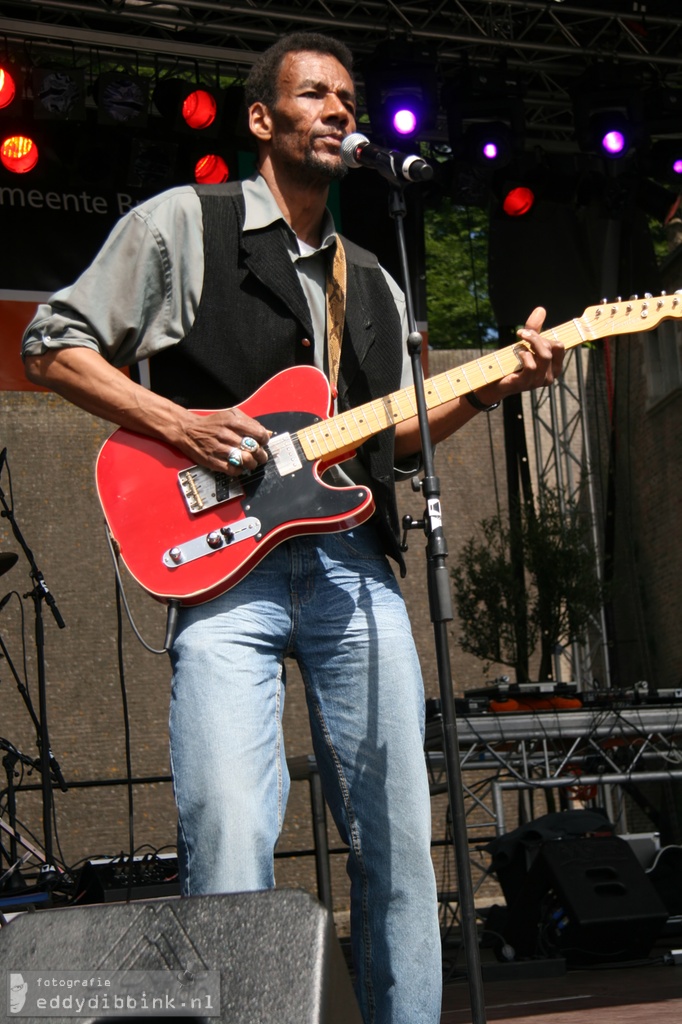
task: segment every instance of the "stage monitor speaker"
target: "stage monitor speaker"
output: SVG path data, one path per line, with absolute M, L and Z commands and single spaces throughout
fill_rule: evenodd
M 640 959 L 647 956 L 666 923 L 667 910 L 627 842 L 617 837 L 591 838 L 553 840 L 543 843 L 531 865 L 525 880 L 508 904 L 505 938 L 515 948 L 517 956 L 560 955 L 570 964 L 588 964 Z
M 207 1013 L 202 1021 L 243 1024 L 362 1024 L 358 1008 L 330 912 L 308 893 L 285 889 L 254 893 L 176 898 L 49 910 L 16 917 L 0 930 L 1 1006 L 8 1007 L 8 973 L 82 971 L 90 979 L 99 971 L 169 971 L 175 978 L 189 971 L 188 977 L 208 971 L 220 972 L 220 1014 Z M 61 991 L 51 988 L 31 992 L 30 985 L 21 1021 L 45 1022 L 45 1016 L 24 1015 L 33 1005 L 38 1013 L 37 996 Z M 80 1020 L 98 1021 L 104 1017 L 95 1012 L 79 1014 Z

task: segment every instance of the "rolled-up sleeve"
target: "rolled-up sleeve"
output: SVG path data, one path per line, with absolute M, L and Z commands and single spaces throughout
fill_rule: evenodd
M 200 201 L 194 189 L 183 187 L 162 194 L 134 209 L 117 223 L 95 259 L 74 284 L 55 293 L 48 303 L 41 304 L 25 332 L 22 344 L 22 356 L 42 354 L 49 350 L 78 346 L 96 350 L 115 366 L 129 365 L 181 340 L 192 325 L 201 294 L 203 279 L 203 232 Z

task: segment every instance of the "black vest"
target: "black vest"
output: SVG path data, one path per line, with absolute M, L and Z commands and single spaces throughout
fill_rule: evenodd
M 202 294 L 194 323 L 184 339 L 151 359 L 151 388 L 188 408 L 222 408 L 240 403 L 278 371 L 313 360 L 313 329 L 308 305 L 286 245 L 284 223 L 280 220 L 259 231 L 242 234 L 245 206 L 240 182 L 221 186 L 196 186 L 202 207 L 204 235 L 204 276 Z M 342 411 L 399 389 L 402 366 L 402 332 L 397 308 L 375 256 L 344 238 L 347 264 L 346 316 L 338 383 L 338 404 Z M 358 452 L 370 475 L 377 511 L 375 518 L 387 552 L 404 567 L 398 546 L 399 528 L 394 485 L 393 430 L 389 429 L 368 440 Z

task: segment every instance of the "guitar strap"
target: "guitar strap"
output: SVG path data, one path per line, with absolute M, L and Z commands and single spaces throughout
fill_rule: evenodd
M 345 317 L 346 293 L 346 259 L 344 247 L 341 239 L 337 234 L 334 256 L 327 275 L 326 290 L 327 336 L 327 346 L 330 384 L 333 397 L 336 399 L 338 393 L 337 385 Z

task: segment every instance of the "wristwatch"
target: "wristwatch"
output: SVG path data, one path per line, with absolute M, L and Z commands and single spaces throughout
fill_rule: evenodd
M 478 397 L 475 392 L 472 391 L 465 394 L 464 397 L 476 410 L 489 413 L 499 407 L 500 401 L 494 403 L 489 405 L 484 404 Z

